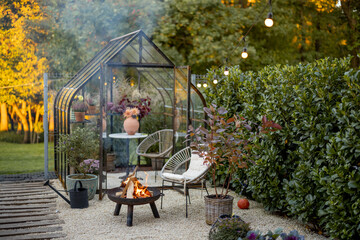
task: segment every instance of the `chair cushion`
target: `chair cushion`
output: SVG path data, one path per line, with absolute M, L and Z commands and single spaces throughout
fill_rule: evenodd
M 196 171 L 201 172 L 202 172 L 209 167 L 204 162 L 204 158 L 201 157 L 197 154 L 192 153 L 191 156 L 190 164 L 188 170 Z
M 163 177 L 171 180 L 183 182 L 184 180 L 184 176 L 179 174 L 167 173 L 162 173 L 162 175 Z

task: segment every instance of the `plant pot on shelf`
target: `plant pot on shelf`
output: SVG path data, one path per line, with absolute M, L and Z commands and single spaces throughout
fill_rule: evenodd
M 124 129 L 128 135 L 135 135 L 136 131 L 137 132 L 139 128 L 139 123 L 137 119 L 132 117 L 129 117 L 125 119 L 124 124 Z
M 75 112 L 77 111 L 74 112 L 75 116 L 75 121 L 79 122 L 83 122 L 85 119 L 85 112 Z
M 94 105 L 89 105 L 88 108 L 87 112 L 88 110 L 88 114 L 96 114 L 96 106 Z
M 210 225 L 212 225 L 220 215 L 232 215 L 233 204 L 233 200 L 234 198 L 232 196 L 228 195 L 224 198 L 216 198 L 216 195 L 209 195 L 204 197 L 205 201 L 205 211 L 206 223 Z
M 74 189 L 75 184 L 77 180 L 81 181 L 83 188 L 87 188 L 88 190 L 88 199 L 90 200 L 94 198 L 96 192 L 98 180 L 98 176 L 93 174 L 85 174 L 91 178 L 85 179 L 84 179 L 79 178 L 83 176 L 83 174 L 72 174 L 66 176 L 66 186 L 67 190 Z

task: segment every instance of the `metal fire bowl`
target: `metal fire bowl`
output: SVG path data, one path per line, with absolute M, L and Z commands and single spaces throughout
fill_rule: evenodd
M 152 191 L 153 195 L 152 197 L 142 198 L 132 199 L 122 198 L 119 196 L 114 195 L 118 192 L 122 191 L 124 189 L 121 187 L 116 187 L 118 188 L 109 189 L 107 192 L 108 198 L 114 202 L 119 203 L 117 204 L 134 205 L 140 205 L 145 204 L 152 203 L 160 198 L 161 194 L 160 195 L 160 190 L 154 187 L 148 187 L 147 189 L 150 191 Z

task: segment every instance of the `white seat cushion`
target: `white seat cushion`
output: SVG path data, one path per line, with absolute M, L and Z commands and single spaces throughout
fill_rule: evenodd
M 184 180 L 184 176 L 179 174 L 167 173 L 163 173 L 162 175 L 163 177 L 171 180 L 183 182 Z

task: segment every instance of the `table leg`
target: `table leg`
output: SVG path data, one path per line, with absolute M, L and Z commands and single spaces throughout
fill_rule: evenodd
M 126 139 L 126 154 L 127 160 L 126 158 L 127 163 L 125 164 L 127 164 L 126 169 L 126 178 L 129 174 L 129 164 L 130 158 L 129 160 L 130 156 L 129 151 L 129 147 L 130 139 Z
M 117 203 L 114 211 L 114 215 L 117 216 L 118 216 L 121 208 L 121 204 L 119 204 Z
M 153 202 L 151 203 L 150 204 L 154 217 L 156 218 L 160 218 L 157 208 L 155 202 Z
M 128 205 L 127 220 L 127 226 L 132 226 L 133 224 L 132 225 L 133 219 L 133 205 Z

